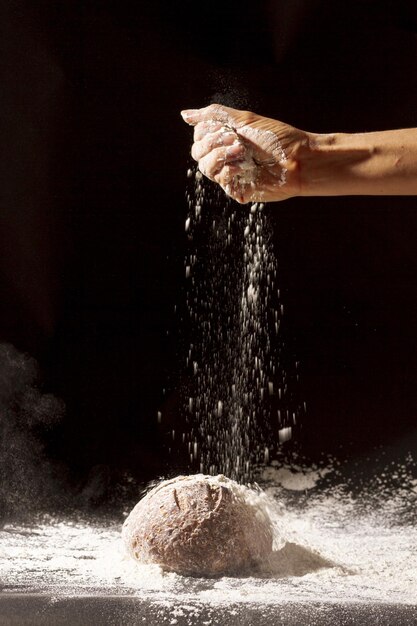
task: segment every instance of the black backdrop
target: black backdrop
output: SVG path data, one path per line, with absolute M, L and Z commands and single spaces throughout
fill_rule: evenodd
M 367 131 L 417 126 L 417 12 L 412 1 L 354 0 L 348 3 L 320 0 L 211 1 L 207 2 L 69 1 L 5 2 L 1 4 L 2 132 L 0 243 L 0 338 L 38 358 L 46 389 L 65 399 L 67 414 L 49 436 L 49 455 L 62 460 L 80 475 L 96 464 L 131 471 L 143 480 L 167 471 L 170 462 L 163 445 L 165 432 L 176 420 L 180 379 L 174 306 L 183 303 L 185 180 L 191 134 L 178 115 L 181 108 L 198 107 L 216 100 L 278 118 L 310 131 Z M 283 328 L 289 358 L 301 361 L 300 396 L 309 407 L 295 444 L 313 458 L 321 452 L 356 455 L 415 431 L 417 404 L 417 281 L 417 200 L 413 198 L 356 198 L 296 199 L 270 206 L 281 289 L 286 312 Z M 164 405 L 168 423 L 159 430 L 155 418 L 164 385 L 169 390 Z

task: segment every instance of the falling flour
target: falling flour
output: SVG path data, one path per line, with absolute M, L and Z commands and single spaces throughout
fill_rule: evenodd
M 186 296 L 192 342 L 186 357 L 186 365 L 190 378 L 184 403 L 189 427 L 182 437 L 188 448 L 191 463 L 201 472 L 212 474 L 222 473 L 239 481 L 251 481 L 253 465 L 269 460 L 269 448 L 278 439 L 289 440 L 299 409 L 290 397 L 287 374 L 280 360 L 281 346 L 277 340 L 283 313 L 277 281 L 277 263 L 274 255 L 267 213 L 262 202 L 239 207 L 203 177 L 200 171 L 189 169 L 190 186 L 186 194 L 189 210 L 184 224 L 189 242 L 189 251 L 185 260 Z

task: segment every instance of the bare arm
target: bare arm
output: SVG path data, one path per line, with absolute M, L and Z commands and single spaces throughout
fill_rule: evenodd
M 319 135 L 309 134 L 308 148 L 300 152 L 300 186 L 301 195 L 308 196 L 331 195 L 417 195 L 417 128 L 366 133 Z
M 208 177 L 222 186 L 226 193 L 241 203 L 252 201 L 276 201 L 296 196 L 363 195 L 417 195 L 417 128 L 353 134 L 316 134 L 304 131 L 270 118 L 266 118 L 247 111 L 240 111 L 219 105 L 211 105 L 207 108 L 181 112 L 185 121 L 195 127 L 192 155 L 198 161 L 200 170 Z

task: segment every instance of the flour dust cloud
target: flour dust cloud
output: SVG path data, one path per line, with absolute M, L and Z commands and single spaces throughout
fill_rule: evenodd
M 186 303 L 189 317 L 191 341 L 186 359 L 186 368 L 189 375 L 184 404 L 189 428 L 181 437 L 187 446 L 191 463 L 199 471 L 212 474 L 222 473 L 241 482 L 250 482 L 254 465 L 269 461 L 270 448 L 290 438 L 300 410 L 295 404 L 286 371 L 281 362 L 282 349 L 279 338 L 283 309 L 277 279 L 277 262 L 273 250 L 268 213 L 264 204 L 238 205 L 227 198 L 223 192 L 206 180 L 196 168 L 188 171 L 189 184 L 186 195 L 188 210 L 185 227 L 189 245 L 185 261 Z

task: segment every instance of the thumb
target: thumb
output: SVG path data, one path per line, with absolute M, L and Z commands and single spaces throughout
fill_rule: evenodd
M 200 122 L 209 121 L 219 121 L 234 128 L 241 126 L 248 121 L 242 121 L 250 115 L 246 112 L 238 110 L 218 104 L 212 104 L 206 107 L 198 109 L 190 109 L 181 111 L 181 114 L 185 122 L 193 126 Z

